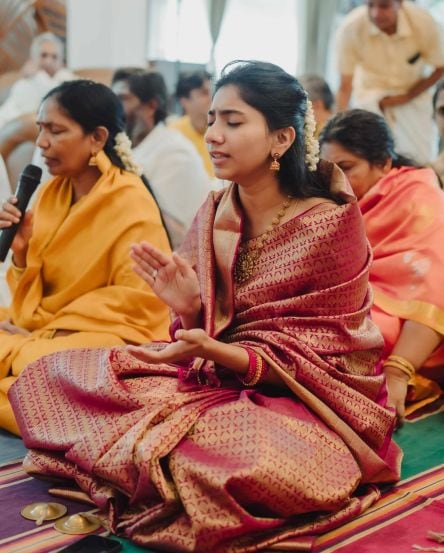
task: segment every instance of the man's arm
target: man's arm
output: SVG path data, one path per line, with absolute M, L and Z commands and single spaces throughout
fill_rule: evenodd
M 438 67 L 427 77 L 423 78 L 418 81 L 404 94 L 383 97 L 379 102 L 379 106 L 382 111 L 388 107 L 406 104 L 418 96 L 436 83 L 444 74 L 444 67 Z
M 352 93 L 353 87 L 353 75 L 346 75 L 342 74 L 339 87 L 336 96 L 336 108 L 338 112 L 344 111 L 348 109 Z
M 419 80 L 414 86 L 410 88 L 408 92 L 409 100 L 413 99 L 432 86 L 444 75 L 444 67 L 438 67 L 432 72 L 430 76 Z

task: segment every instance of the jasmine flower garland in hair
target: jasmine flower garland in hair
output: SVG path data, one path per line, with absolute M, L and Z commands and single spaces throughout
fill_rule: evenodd
M 139 176 L 142 174 L 142 169 L 134 160 L 132 152 L 132 146 L 131 141 L 128 136 L 125 132 L 119 132 L 114 139 L 115 142 L 114 149 L 117 154 L 121 160 L 124 166 L 127 171 L 132 172 Z
M 305 145 L 305 161 L 308 167 L 309 171 L 313 172 L 317 170 L 317 165 L 319 161 L 319 143 L 315 136 L 316 123 L 312 103 L 307 97 L 307 106 L 304 123 Z

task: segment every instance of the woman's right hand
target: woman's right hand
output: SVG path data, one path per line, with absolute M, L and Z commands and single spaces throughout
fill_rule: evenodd
M 22 266 L 24 264 L 29 241 L 32 234 L 32 211 L 27 211 L 22 219 L 22 213 L 14 206 L 17 202 L 17 198 L 13 196 L 2 203 L 0 211 L 0 229 L 5 229 L 10 227 L 14 224 L 20 223 L 19 227 L 12 243 L 11 248 L 14 254 L 15 262 L 19 259 L 23 260 Z
M 130 254 L 135 263 L 134 270 L 139 276 L 149 284 L 157 296 L 176 312 L 180 317 L 195 318 L 199 316 L 201 308 L 200 288 L 197 276 L 193 268 L 182 258 L 176 253 L 169 257 L 146 241 L 132 246 Z

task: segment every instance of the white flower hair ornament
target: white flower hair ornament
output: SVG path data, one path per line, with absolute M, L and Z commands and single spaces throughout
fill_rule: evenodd
M 142 175 L 142 168 L 135 162 L 133 157 L 131 140 L 125 132 L 119 132 L 114 139 L 115 142 L 114 149 L 117 154 L 121 160 L 126 170 L 140 176 Z
M 312 103 L 307 97 L 307 105 L 304 124 L 305 146 L 305 161 L 308 167 L 309 171 L 313 172 L 317 170 L 317 166 L 319 162 L 319 153 L 320 149 L 318 140 L 315 137 L 316 123 Z

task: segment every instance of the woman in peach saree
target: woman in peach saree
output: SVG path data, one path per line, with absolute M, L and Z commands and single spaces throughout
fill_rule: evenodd
M 207 139 L 217 178 L 234 181 L 226 190 L 212 193 L 200 209 L 179 254 L 169 257 L 145 242 L 132 248 L 135 270 L 178 315 L 171 328 L 172 342 L 97 350 L 85 349 L 46 356 L 26 369 L 11 390 L 11 399 L 26 446 L 31 448 L 24 465 L 31 474 L 73 480 L 99 506 L 111 531 L 129 538 L 142 546 L 166 551 L 203 552 L 258 551 L 288 539 L 308 551 L 316 536 L 358 515 L 379 496 L 375 483 L 396 481 L 399 476 L 400 452 L 391 439 L 396 414 L 386 407 L 385 379 L 377 368 L 383 338 L 368 316 L 371 303 L 368 284 L 370 254 L 358 205 L 341 172 L 331 164 L 318 163 L 313 117 L 304 91 L 294 78 L 272 64 L 244 61 L 222 75 L 211 107 Z
M 335 163 L 344 171 L 358 199 L 374 258 L 370 271 L 370 281 L 374 294 L 372 317 L 381 330 L 385 341 L 384 356 L 389 390 L 389 403 L 395 406 L 400 416 L 404 415 L 404 405 L 407 397 L 407 413 L 437 398 L 441 393 L 439 385 L 425 376 L 444 383 L 444 349 L 441 344 L 444 331 L 444 294 L 442 288 L 442 272 L 444 264 L 444 193 L 439 187 L 436 174 L 429 168 L 418 168 L 414 162 L 396 153 L 390 130 L 382 117 L 363 110 L 353 110 L 337 115 L 328 122 L 321 135 L 322 153 L 325 158 Z

